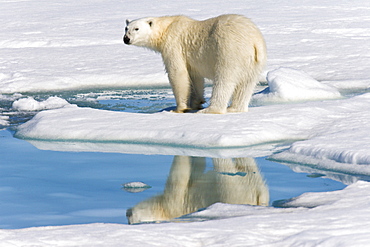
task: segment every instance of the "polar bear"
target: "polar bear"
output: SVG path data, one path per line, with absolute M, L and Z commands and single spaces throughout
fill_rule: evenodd
M 232 15 L 223 15 L 202 21 L 198 21 L 185 16 L 148 17 L 126 22 L 125 34 L 123 38 L 125 44 L 145 47 L 155 51 L 161 53 L 165 67 L 176 101 L 177 107 L 174 112 L 182 113 L 191 110 L 200 110 L 204 101 L 204 78 L 214 81 L 209 107 L 198 112 L 205 113 L 213 113 L 222 114 L 228 112 L 244 112 L 248 110 L 248 105 L 255 86 L 266 62 L 266 47 L 264 39 L 260 31 L 253 22 L 244 16 L 231 14 Z

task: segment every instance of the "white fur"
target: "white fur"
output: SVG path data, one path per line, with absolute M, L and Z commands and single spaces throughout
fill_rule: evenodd
M 128 21 L 124 38 L 125 43 L 148 48 L 161 53 L 176 100 L 177 105 L 176 112 L 185 112 L 189 110 L 199 110 L 204 102 L 204 77 L 214 81 L 212 96 L 209 107 L 199 112 L 210 113 L 243 112 L 247 110 L 251 95 L 266 62 L 266 46 L 262 35 L 259 30 L 248 18 L 238 15 L 222 15 L 217 17 L 201 21 L 194 20 L 185 16 L 148 17 L 132 21 Z
M 269 202 L 269 193 L 268 188 L 263 179 L 253 158 L 239 158 L 231 159 L 213 158 L 214 170 L 205 172 L 206 166 L 205 158 L 197 157 L 175 156 L 163 194 L 152 197 L 139 203 L 135 206 L 127 211 L 127 217 L 130 224 L 146 222 L 153 222 L 169 220 L 187 214 L 197 211 L 199 209 L 207 207 L 214 203 L 219 202 L 233 204 L 241 204 L 260 205 L 267 206 Z

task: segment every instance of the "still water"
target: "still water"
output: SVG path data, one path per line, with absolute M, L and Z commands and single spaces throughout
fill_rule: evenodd
M 93 223 L 97 222 L 112 223 L 126 223 L 161 222 L 170 220 L 206 207 L 216 202 L 270 206 L 276 201 L 291 198 L 306 192 L 331 191 L 345 188 L 339 176 L 294 169 L 294 165 L 286 165 L 267 160 L 266 157 L 251 157 L 225 158 L 193 156 L 183 151 L 182 155 L 165 155 L 149 154 L 146 148 L 136 147 L 132 153 L 120 153 L 120 144 L 35 142 L 17 139 L 13 137 L 15 127 L 30 118 L 36 113 L 14 112 L 11 108 L 11 98 L 0 101 L 2 114 L 10 116 L 11 126 L 0 130 L 0 227 L 9 229 L 53 225 Z M 173 98 L 170 89 L 155 90 L 114 90 L 91 93 L 77 92 L 56 95 L 78 105 L 118 111 L 143 112 L 149 113 L 173 106 Z M 124 185 L 131 182 L 141 182 L 148 186 L 141 188 L 125 188 Z M 32 95 L 41 101 L 52 94 Z M 158 151 L 170 147 L 156 147 Z

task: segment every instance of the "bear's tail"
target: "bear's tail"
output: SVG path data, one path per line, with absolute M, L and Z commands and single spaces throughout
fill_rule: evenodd
M 265 43 L 263 41 L 263 44 L 259 44 L 255 43 L 254 46 L 254 57 L 255 63 L 261 67 L 261 70 L 265 65 L 267 60 L 266 47 Z

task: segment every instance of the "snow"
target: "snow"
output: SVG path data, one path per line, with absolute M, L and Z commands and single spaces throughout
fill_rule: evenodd
M 169 3 L 165 1 L 123 3 L 117 0 L 104 1 L 98 0 L 91 2 L 86 0 L 76 2 L 69 0 L 41 3 L 30 1 L 5 1 L 0 7 L 2 24 L 0 35 L 1 60 L 0 79 L 0 93 L 45 92 L 65 90 L 100 88 L 144 87 L 158 85 L 167 85 L 168 81 L 164 72 L 160 56 L 147 50 L 123 45 L 122 38 L 126 18 L 135 19 L 143 16 L 177 14 L 181 13 L 199 19 L 203 19 L 224 13 L 238 13 L 250 17 L 261 29 L 266 39 L 269 57 L 268 71 L 284 66 L 304 71 L 317 80 L 331 81 L 350 80 L 354 81 L 367 79 L 366 65 L 369 58 L 367 42 L 369 35 L 369 3 L 365 1 L 357 1 L 353 3 L 343 2 L 335 4 L 330 1 L 323 2 L 316 0 L 306 1 L 300 5 L 287 1 L 278 4 L 270 0 L 266 0 L 258 3 L 235 0 L 227 4 L 225 2 L 189 1 L 178 3 Z
M 135 152 L 176 154 L 183 153 L 199 156 L 205 153 L 212 157 L 242 157 L 246 147 L 255 146 L 259 155 L 270 155 L 271 159 L 302 164 L 301 169 L 325 170 L 347 174 L 370 175 L 370 139 L 368 134 L 370 95 L 370 77 L 368 72 L 370 57 L 368 46 L 370 35 L 370 1 L 307 0 L 299 3 L 288 1 L 181 1 L 130 1 L 124 4 L 120 1 L 18 1 L 4 1 L 0 6 L 1 15 L 0 40 L 0 99 L 12 100 L 14 111 L 40 111 L 33 119 L 18 127 L 16 136 L 30 141 L 40 148 L 68 151 L 68 142 L 78 143 L 73 151 Z M 260 28 L 266 39 L 269 56 L 266 72 L 268 88 L 254 96 L 253 102 L 259 107 L 251 107 L 248 113 L 220 115 L 180 114 L 165 112 L 150 114 L 105 111 L 68 104 L 61 98 L 51 97 L 43 101 L 36 101 L 29 93 L 41 93 L 71 90 L 91 90 L 97 88 L 160 87 L 169 85 L 159 55 L 146 50 L 122 45 L 124 20 L 153 15 L 185 14 L 201 20 L 226 12 L 243 14 L 251 18 Z M 0 230 L 0 246 L 163 246 L 300 246 L 366 246 L 370 239 L 370 182 L 357 181 L 339 192 L 311 193 L 278 204 L 282 208 L 216 204 L 204 210 L 184 217 L 178 221 L 200 220 L 200 222 L 181 224 L 175 223 L 143 225 L 92 224 L 5 230 Z M 9 125 L 9 117 L 0 108 L 0 127 Z M 110 143 L 120 143 L 120 147 L 111 147 Z

